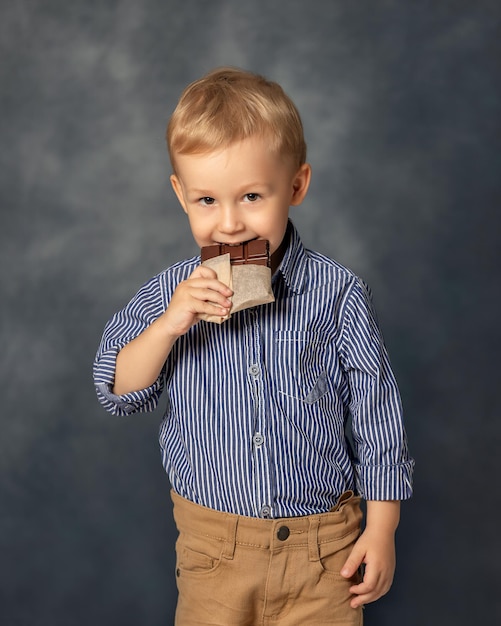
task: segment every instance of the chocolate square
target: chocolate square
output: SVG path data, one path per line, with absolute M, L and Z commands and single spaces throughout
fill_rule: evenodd
M 267 240 L 255 239 L 250 241 L 235 245 L 223 244 L 216 244 L 209 246 L 201 247 L 201 261 L 203 262 L 208 259 L 219 256 L 223 254 L 230 254 L 230 261 L 231 265 L 237 265 L 254 264 L 270 267 L 269 243 Z

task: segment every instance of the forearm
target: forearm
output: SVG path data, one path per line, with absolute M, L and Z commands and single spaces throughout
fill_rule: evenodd
M 178 337 L 167 331 L 161 317 L 155 321 L 136 338 L 122 348 L 117 356 L 114 387 L 113 392 L 119 395 L 146 388 L 156 381 L 165 362 L 175 342 Z
M 389 534 L 394 534 L 398 526 L 400 518 L 400 501 L 381 501 L 369 500 L 367 503 L 366 528 L 376 530 L 379 532 L 386 532 Z
M 231 303 L 230 296 L 234 293 L 225 284 L 218 281 L 215 270 L 199 265 L 188 279 L 178 284 L 166 310 L 137 337 L 124 347 L 117 356 L 113 392 L 119 396 L 129 392 L 142 390 L 152 385 L 157 379 L 177 339 L 184 334 L 205 315 L 217 315 L 223 317 L 228 314 Z

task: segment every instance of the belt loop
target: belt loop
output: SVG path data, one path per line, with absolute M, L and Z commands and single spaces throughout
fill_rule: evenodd
M 320 523 L 320 518 L 316 516 L 312 516 L 309 520 L 309 533 L 308 537 L 309 559 L 311 561 L 320 561 L 319 543 L 318 536 L 318 531 Z
M 330 512 L 336 512 L 349 500 L 354 497 L 354 492 L 350 490 L 345 492 L 344 492 L 339 498 L 337 502 L 330 510 Z
M 234 515 L 228 515 L 227 522 L 227 531 L 225 540 L 223 548 L 223 557 L 229 560 L 233 560 L 234 556 L 236 540 L 236 536 L 238 521 L 238 516 Z

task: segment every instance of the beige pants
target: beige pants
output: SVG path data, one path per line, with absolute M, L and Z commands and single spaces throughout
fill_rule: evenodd
M 285 519 L 257 519 L 218 512 L 192 503 L 172 492 L 175 519 L 179 533 L 176 549 L 177 559 L 176 573 L 179 596 L 175 622 L 176 626 L 270 626 L 312 626 L 334 624 L 341 626 L 362 626 L 362 609 L 352 609 L 349 604 L 351 597 L 349 587 L 359 581 L 358 577 L 351 580 L 344 579 L 339 572 L 360 533 L 361 510 L 359 505 L 360 499 L 349 492 L 343 495 L 334 510 L 328 513 Z

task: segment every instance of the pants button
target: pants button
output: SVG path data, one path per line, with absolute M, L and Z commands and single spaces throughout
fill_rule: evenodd
M 277 534 L 277 538 L 281 541 L 285 541 L 289 536 L 290 535 L 290 531 L 288 527 L 286 526 L 281 526 L 278 530 Z

